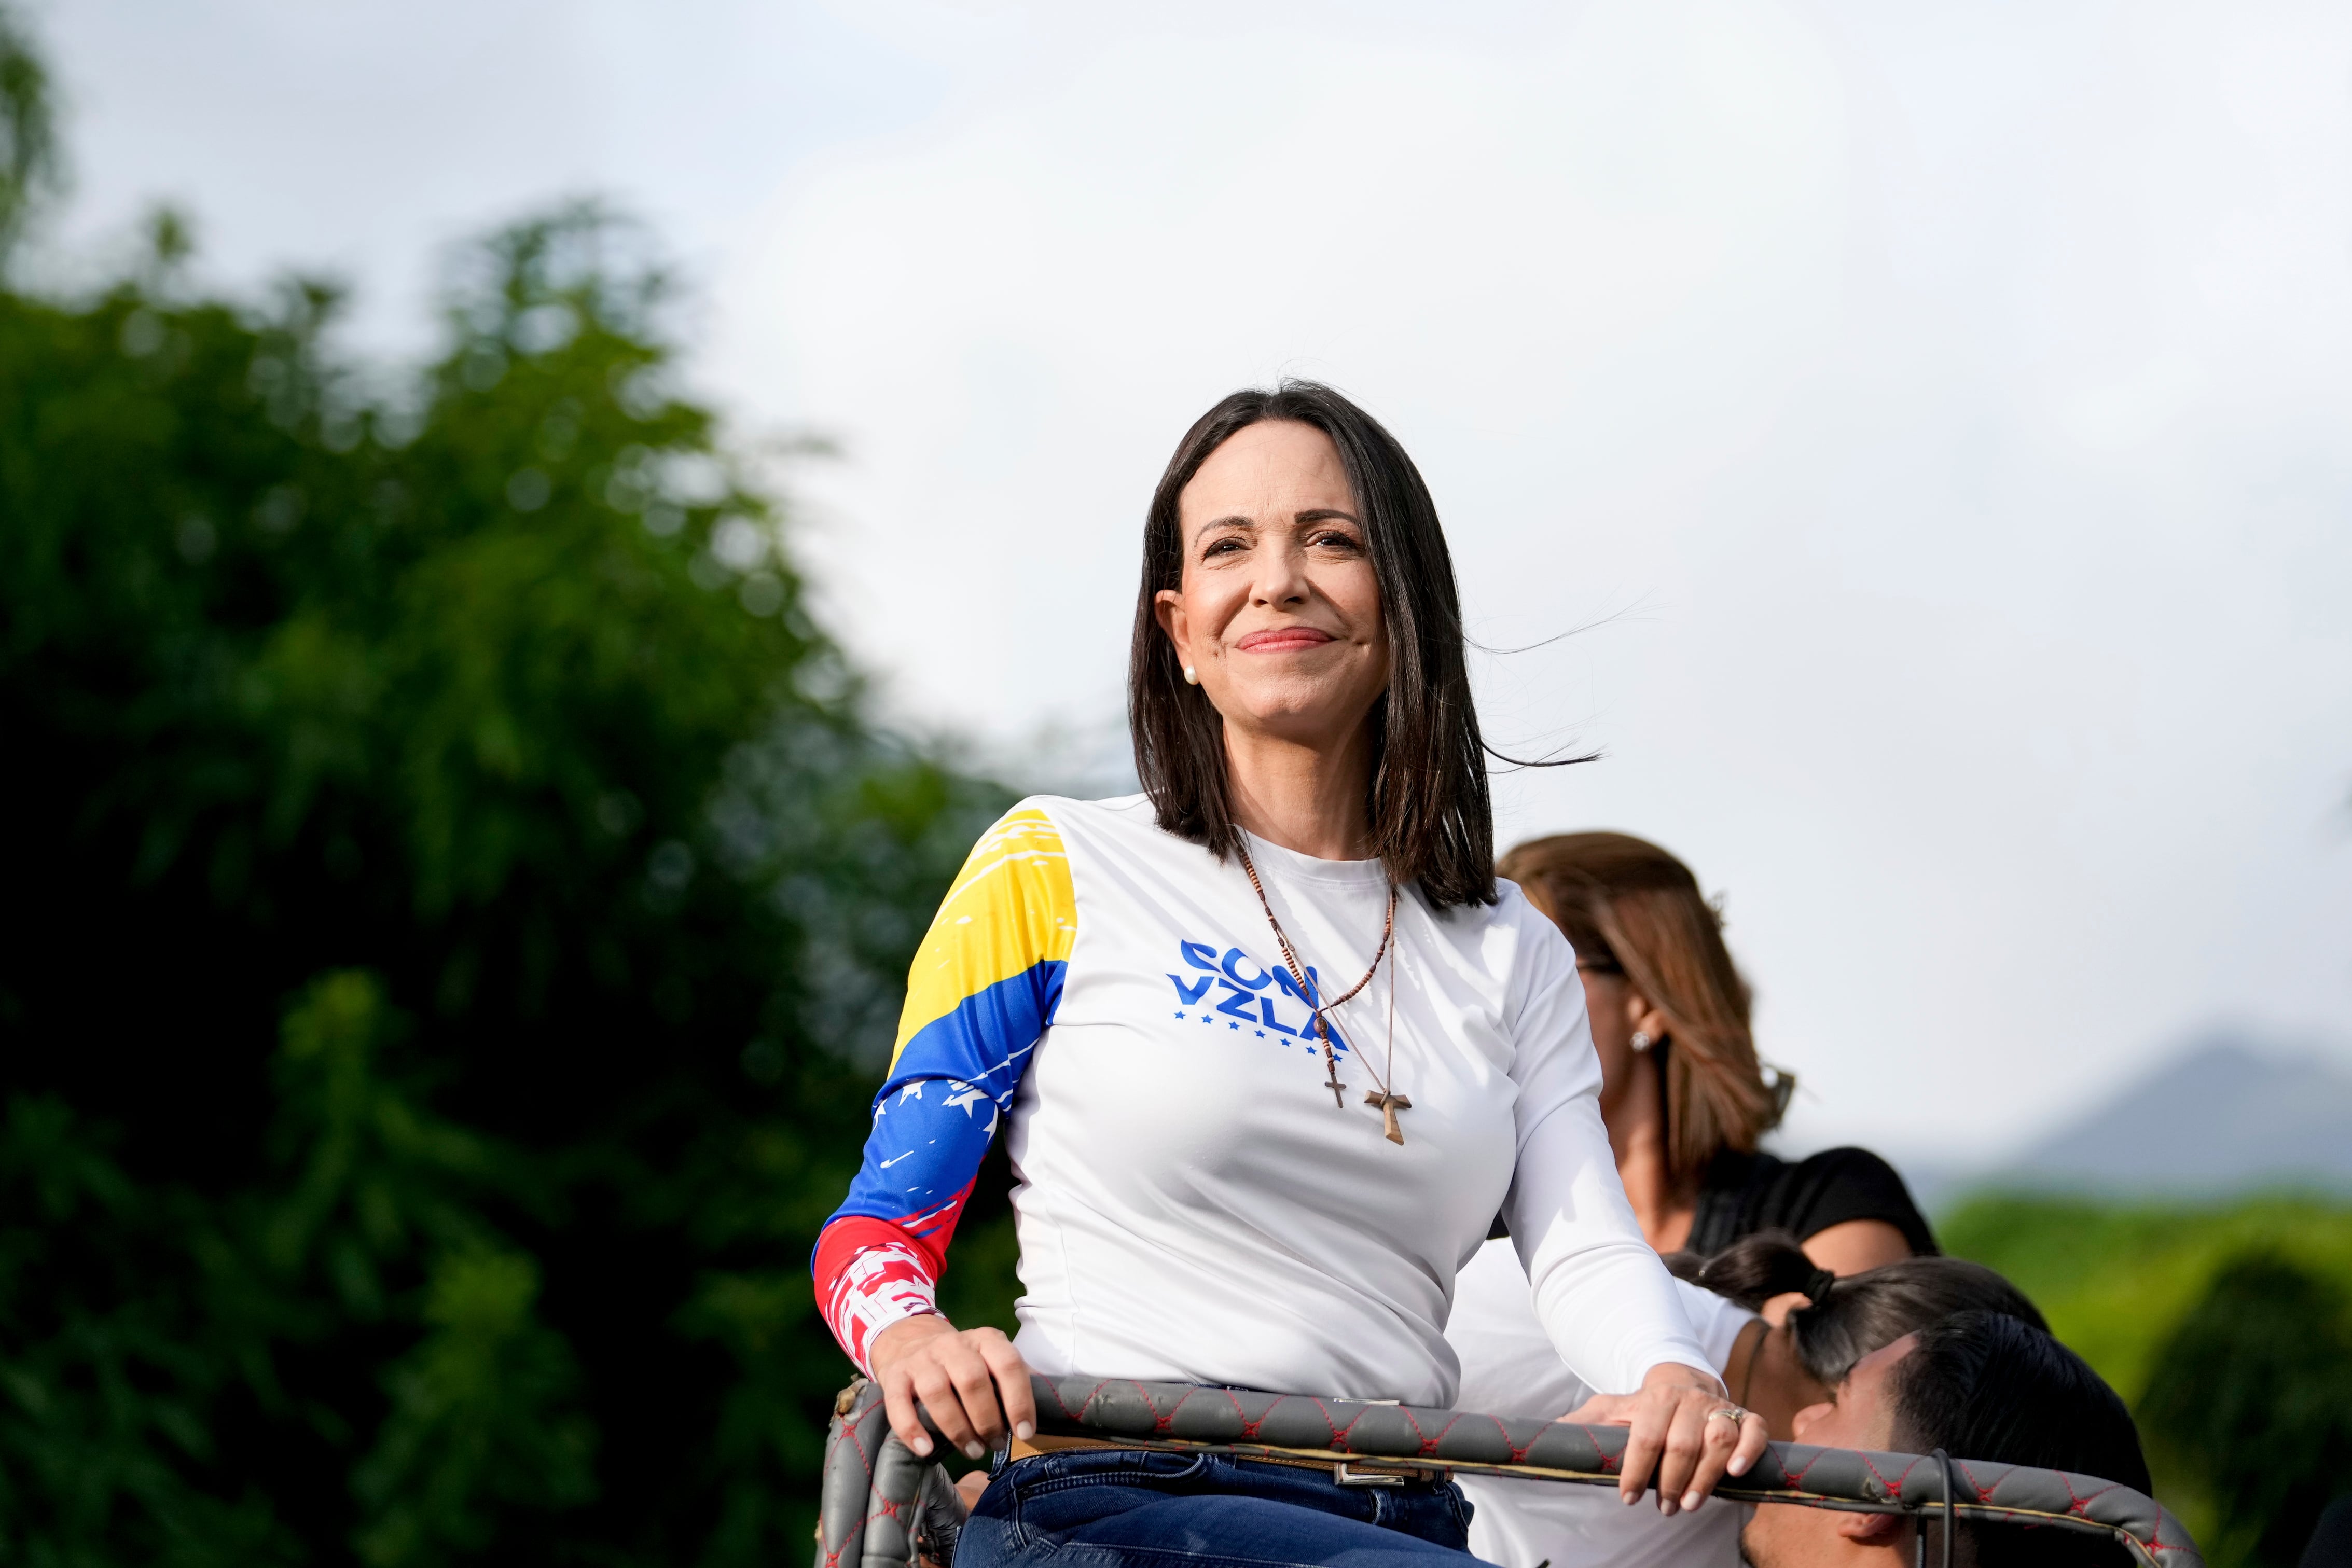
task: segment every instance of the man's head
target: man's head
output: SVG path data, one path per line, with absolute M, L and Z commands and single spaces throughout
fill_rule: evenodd
M 1923 1453 L 1940 1448 L 1956 1458 L 2074 1471 L 2147 1491 L 2150 1482 L 2135 1428 L 2124 1404 L 2084 1363 L 2046 1333 L 2004 1313 L 1972 1312 L 1955 1315 L 1874 1352 L 1855 1363 L 1830 1402 L 1797 1414 L 1796 1440 L 1827 1447 Z M 1759 1568 L 1814 1568 L 1815 1564 L 1907 1565 L 1914 1560 L 1914 1521 L 1896 1515 L 1849 1513 L 1785 1505 L 1759 1506 L 1741 1540 L 1748 1560 Z M 2099 1537 L 2056 1529 L 1963 1524 L 1954 1542 L 1955 1563 L 1990 1562 L 2042 1568 L 2119 1562 L 2119 1548 Z M 1929 1524 L 1929 1560 L 1940 1553 L 1939 1523 Z

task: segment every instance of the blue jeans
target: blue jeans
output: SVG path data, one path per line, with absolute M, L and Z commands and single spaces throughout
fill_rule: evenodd
M 1446 1481 L 1409 1481 L 1394 1486 L 1341 1486 L 1328 1470 L 1211 1455 L 1109 1448 L 1064 1451 L 1018 1459 L 995 1476 L 964 1527 L 953 1568 L 1473 1568 L 1479 1562 L 1465 1550 L 1471 1508 L 1457 1486 Z

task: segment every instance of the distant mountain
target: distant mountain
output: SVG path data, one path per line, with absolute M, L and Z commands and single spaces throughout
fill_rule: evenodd
M 2200 1042 L 2006 1162 L 1981 1170 L 1906 1169 L 1925 1203 L 1971 1187 L 1995 1185 L 2121 1194 L 2201 1195 L 2267 1186 L 2304 1186 L 2352 1190 L 2352 1069 L 2313 1054 L 2292 1055 L 2254 1050 L 2239 1040 L 2215 1037 Z

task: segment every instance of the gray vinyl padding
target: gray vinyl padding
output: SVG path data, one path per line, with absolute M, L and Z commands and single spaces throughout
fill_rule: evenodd
M 1125 1380 L 1034 1376 L 1041 1431 L 1220 1451 L 1306 1453 L 1539 1477 L 1574 1484 L 1614 1485 L 1626 1430 L 1473 1413 Z M 829 1435 L 815 1568 L 903 1568 L 910 1562 L 916 1502 L 929 1467 L 887 1434 L 877 1389 L 862 1380 L 846 1392 Z M 2071 1473 L 1959 1458 L 1951 1461 L 1956 1511 L 1963 1517 L 2108 1534 L 2149 1568 L 2203 1568 L 2201 1556 L 2180 1522 L 2148 1497 L 2113 1482 Z M 1942 1469 L 1932 1458 L 1775 1443 L 1750 1473 L 1717 1488 L 1730 1499 L 1878 1512 L 1918 1513 L 1945 1507 Z

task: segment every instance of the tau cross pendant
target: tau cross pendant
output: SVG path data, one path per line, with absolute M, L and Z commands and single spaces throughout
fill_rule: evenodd
M 1378 1106 L 1383 1111 L 1385 1123 L 1385 1138 L 1393 1144 L 1403 1145 L 1404 1140 L 1397 1114 L 1398 1111 L 1412 1109 L 1412 1101 L 1403 1095 L 1383 1091 L 1379 1092 L 1368 1092 L 1363 1100 L 1365 1103 Z

